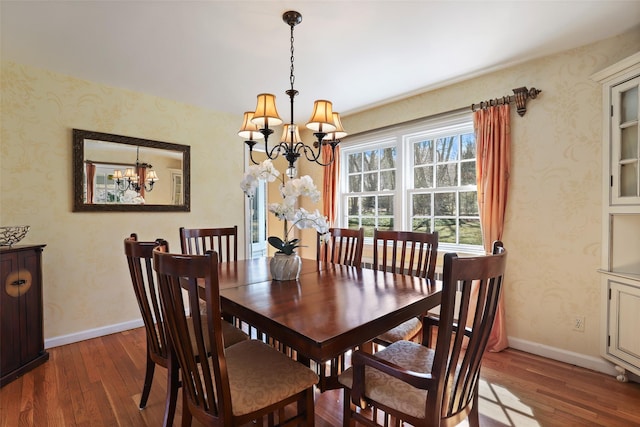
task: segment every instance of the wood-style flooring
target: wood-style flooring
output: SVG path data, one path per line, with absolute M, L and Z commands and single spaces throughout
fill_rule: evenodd
M 0 427 L 47 426 L 81 427 L 92 426 L 152 427 L 161 426 L 164 408 L 166 384 L 166 370 L 157 368 L 147 407 L 143 410 L 137 409 L 144 377 L 145 355 L 145 338 L 144 329 L 140 328 L 73 344 L 49 349 L 51 360 L 0 389 Z M 606 426 L 617 427 L 640 426 L 640 384 L 619 382 L 610 376 L 510 349 L 499 353 L 487 353 L 483 362 L 480 408 L 482 426 L 512 426 L 516 427 L 539 426 Z M 334 390 L 322 394 L 318 393 L 316 399 L 316 427 L 342 426 L 342 391 Z M 181 404 L 180 397 L 174 426 L 180 426 Z

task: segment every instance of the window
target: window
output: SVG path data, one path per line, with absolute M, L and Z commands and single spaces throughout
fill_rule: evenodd
M 471 113 L 466 112 L 444 118 L 430 119 L 351 139 L 342 146 L 340 216 L 343 226 L 365 229 L 365 236 L 372 237 L 374 228 L 389 230 L 439 231 L 439 246 L 445 250 L 462 250 L 474 252 L 483 250 L 477 201 L 476 176 L 476 146 Z

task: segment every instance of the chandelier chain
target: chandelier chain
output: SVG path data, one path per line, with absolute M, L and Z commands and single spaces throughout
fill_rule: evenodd
M 290 66 L 290 79 L 291 89 L 293 92 L 294 88 L 295 77 L 294 74 L 294 25 L 291 25 L 290 28 L 291 32 L 290 41 L 290 54 L 291 52 L 290 61 L 291 65 Z

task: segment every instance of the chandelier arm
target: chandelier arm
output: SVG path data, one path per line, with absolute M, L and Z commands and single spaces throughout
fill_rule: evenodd
M 327 166 L 333 163 L 335 159 L 335 150 L 340 141 L 338 140 L 334 140 L 332 141 L 321 143 L 325 145 L 329 144 L 331 148 L 331 155 L 329 161 L 326 163 L 322 163 L 317 161 L 315 162 L 322 166 Z
M 286 143 L 281 142 L 270 149 L 269 150 L 266 139 L 265 137 L 265 153 L 270 160 L 276 160 L 281 154 L 286 156 L 289 152 L 289 148 Z
M 253 157 L 253 148 L 256 144 L 257 142 L 253 140 L 246 140 L 245 143 L 246 144 L 250 147 L 249 148 L 250 159 L 253 164 L 258 165 L 259 163 L 260 162 L 256 162 Z
M 296 151 L 299 155 L 302 151 L 303 152 L 307 160 L 314 162 L 318 162 L 321 154 L 321 145 L 318 145 L 317 151 L 312 147 L 303 143 L 304 142 L 300 142 L 296 144 Z
M 309 146 L 302 143 L 297 143 L 302 147 L 298 147 L 298 151 L 303 150 L 307 160 L 314 162 L 323 167 L 330 165 L 335 159 L 335 147 L 339 144 L 340 140 L 333 140 L 335 141 L 323 142 L 318 143 L 318 151 L 316 152 Z M 330 158 L 327 163 L 323 163 L 320 159 L 321 154 L 323 145 L 331 145 L 331 154 Z M 312 152 L 312 156 L 310 158 L 308 152 Z

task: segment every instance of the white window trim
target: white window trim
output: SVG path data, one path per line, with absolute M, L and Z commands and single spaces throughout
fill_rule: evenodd
M 426 135 L 431 139 L 456 133 L 473 132 L 472 112 L 468 111 L 462 111 L 451 115 L 431 117 L 411 124 L 401 124 L 384 129 L 352 136 L 340 144 L 341 165 L 348 165 L 348 155 L 370 147 L 377 149 L 395 145 L 397 152 L 397 177 L 403 179 L 396 179 L 397 188 L 395 194 L 394 211 L 403 213 L 395 217 L 395 229 L 410 230 L 410 209 L 405 209 L 409 192 L 415 191 L 419 193 L 420 189 L 408 188 L 413 186 L 413 178 L 411 173 L 413 169 L 409 155 L 404 155 L 418 135 L 422 140 Z M 340 195 L 340 200 L 337 210 L 337 226 L 346 227 L 348 223 L 347 213 L 345 211 L 348 180 L 341 176 L 339 185 Z M 441 252 L 454 251 L 472 254 L 485 254 L 482 245 L 449 244 L 440 242 L 438 247 Z M 364 243 L 371 244 L 372 238 L 366 238 Z M 459 189 L 464 187 L 455 187 Z

